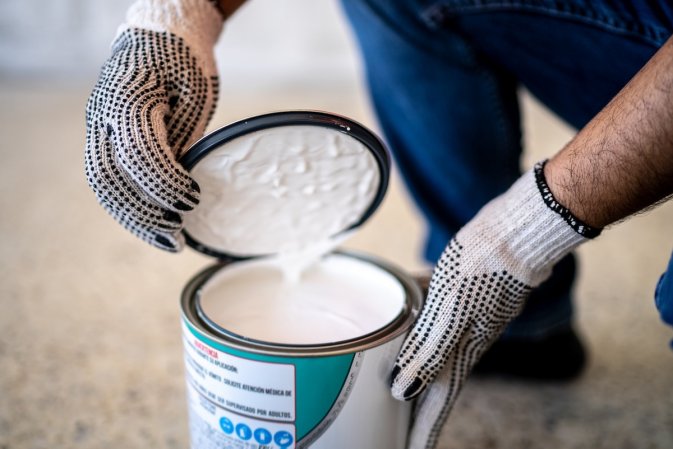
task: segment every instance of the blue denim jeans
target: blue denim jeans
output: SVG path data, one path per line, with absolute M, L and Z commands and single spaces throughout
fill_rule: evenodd
M 462 0 L 343 0 L 344 8 L 360 44 L 372 101 L 381 127 L 414 199 L 425 217 L 429 229 L 424 256 L 430 262 L 436 261 L 452 235 L 488 201 L 504 191 L 520 176 L 521 132 L 517 88 L 524 86 L 552 111 L 575 128 L 581 128 L 624 86 L 673 32 L 673 2 L 640 1 Z M 575 274 L 575 259 L 571 254 L 557 265 L 551 278 L 533 292 L 523 313 L 509 327 L 506 334 L 512 337 L 541 337 L 569 325 L 572 313 L 571 292 Z
M 667 270 L 660 278 L 655 293 L 655 304 L 663 321 L 673 327 L 673 255 L 672 253 Z M 673 341 L 671 341 L 671 346 L 673 349 Z

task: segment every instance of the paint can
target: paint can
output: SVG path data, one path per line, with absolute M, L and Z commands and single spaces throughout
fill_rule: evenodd
M 390 158 L 379 138 L 361 125 L 344 117 L 312 111 L 291 111 L 257 116 L 220 129 L 194 144 L 181 160 L 202 187 L 201 214 L 184 225 L 188 245 L 220 261 L 197 274 L 184 289 L 181 300 L 191 443 L 192 449 L 292 449 L 297 448 L 404 449 L 411 415 L 411 403 L 393 400 L 389 387 L 390 372 L 403 339 L 416 317 L 421 304 L 421 292 L 411 277 L 390 263 L 356 252 L 333 251 L 322 243 L 325 236 L 331 243 L 357 229 L 378 207 L 387 187 Z M 312 247 L 321 247 L 313 264 L 292 287 L 276 277 L 279 259 L 284 266 L 315 252 Z M 301 291 L 296 310 L 274 309 L 274 295 L 285 295 L 287 291 Z M 267 220 L 259 208 L 272 208 Z M 285 222 L 278 215 L 289 216 Z

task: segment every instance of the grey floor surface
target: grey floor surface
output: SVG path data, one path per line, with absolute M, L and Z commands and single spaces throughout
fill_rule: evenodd
M 86 90 L 2 83 L 0 87 L 0 302 L 0 449 L 77 448 L 188 448 L 179 317 L 178 296 L 184 283 L 210 260 L 189 250 L 172 256 L 143 245 L 116 225 L 97 204 L 83 177 L 84 113 Z M 500 380 L 469 380 L 443 434 L 439 449 L 552 448 L 673 449 L 673 351 L 667 346 L 673 332 L 659 321 L 651 299 L 654 285 L 673 249 L 673 203 L 669 203 L 608 230 L 599 240 L 580 248 L 581 272 L 577 288 L 577 323 L 592 355 L 584 377 L 569 385 L 542 385 Z M 347 246 L 363 249 L 415 271 L 424 266 L 418 257 L 423 227 L 396 177 L 383 207 Z M 315 92 L 298 90 L 252 95 L 225 92 L 214 125 L 273 110 L 300 108 L 331 110 L 375 126 L 360 92 Z M 572 133 L 528 99 L 523 103 L 527 129 L 526 142 L 533 151 L 526 154 L 524 165 L 553 153 L 569 139 Z

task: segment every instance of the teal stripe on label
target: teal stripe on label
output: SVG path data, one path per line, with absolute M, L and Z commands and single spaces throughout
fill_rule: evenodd
M 215 349 L 239 357 L 258 361 L 274 363 L 291 364 L 295 366 L 296 399 L 296 437 L 298 441 L 305 436 L 325 418 L 336 400 L 346 380 L 355 355 L 355 353 L 332 356 L 308 357 L 297 357 L 273 356 L 248 352 L 226 346 L 205 336 L 196 330 L 190 323 L 185 320 L 185 324 L 195 338 Z

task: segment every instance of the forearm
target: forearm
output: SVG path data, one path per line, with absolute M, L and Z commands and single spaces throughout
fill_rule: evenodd
M 568 145 L 548 162 L 545 168 L 545 175 L 550 188 L 556 199 L 578 218 L 591 226 L 600 228 L 622 219 L 659 201 L 673 193 L 673 37 L 664 45 L 643 68 L 597 116 L 588 123 Z
M 223 15 L 225 19 L 229 18 L 238 8 L 244 4 L 246 0 L 217 0 L 218 8 Z

